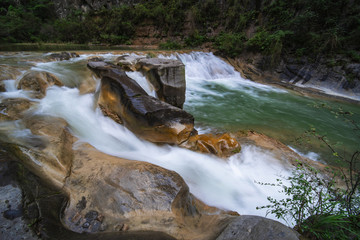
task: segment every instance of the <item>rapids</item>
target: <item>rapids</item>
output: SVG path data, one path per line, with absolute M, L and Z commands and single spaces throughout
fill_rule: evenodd
M 45 98 L 38 100 L 38 106 L 34 109 L 35 113 L 60 117 L 68 122 L 74 135 L 78 137 L 80 142 L 87 142 L 99 150 L 108 154 L 132 160 L 146 161 L 177 172 L 183 177 L 194 195 L 209 205 L 225 209 L 237 211 L 241 214 L 265 215 L 267 210 L 256 210 L 256 206 L 267 205 L 267 195 L 279 199 L 282 195 L 273 187 L 260 185 L 254 182 L 265 182 L 274 183 L 277 177 L 290 175 L 292 167 L 281 164 L 272 153 L 251 145 L 243 145 L 241 152 L 225 160 L 173 146 L 160 146 L 141 140 L 121 125 L 102 115 L 100 110 L 94 108 L 94 94 L 80 94 L 78 88 L 84 79 L 92 79 L 92 74 L 86 67 L 87 58 L 96 55 L 84 54 L 79 58 L 58 62 L 38 62 L 29 64 L 32 70 L 48 71 L 56 75 L 64 83 L 64 87 L 50 87 Z M 186 100 L 184 109 L 194 115 L 197 127 L 201 132 L 220 131 L 234 131 L 250 129 L 262 132 L 294 147 L 293 140 L 306 130 L 313 127 L 326 134 L 332 142 L 345 144 L 344 150 L 350 151 L 359 145 L 352 135 L 352 129 L 345 123 L 324 109 L 313 107 L 320 100 L 298 95 L 290 91 L 257 83 L 244 79 L 228 64 L 211 53 L 194 52 L 189 54 L 178 54 L 167 56 L 158 56 L 165 58 L 179 58 L 186 66 Z M 27 92 L 16 89 L 16 79 L 10 79 L 5 82 L 7 92 L 0 94 L 0 98 L 28 97 Z M 129 76 L 137 81 L 150 95 L 157 96 L 141 74 L 128 72 Z M 326 100 L 321 100 L 328 104 L 346 109 L 359 114 L 358 106 Z M 16 136 L 30 135 L 28 129 L 15 129 L 17 125 L 11 124 Z M 315 157 L 321 159 L 321 148 L 314 145 Z M 112 54 L 102 54 L 101 56 L 110 61 L 119 56 Z M 22 65 L 32 61 L 28 54 L 25 59 L 17 62 Z M 0 59 L 0 63 L 4 64 L 9 57 Z M 308 150 L 300 147 L 305 156 Z M 16 60 L 11 59 L 13 65 L 16 65 Z M 12 56 L 21 59 L 22 55 Z

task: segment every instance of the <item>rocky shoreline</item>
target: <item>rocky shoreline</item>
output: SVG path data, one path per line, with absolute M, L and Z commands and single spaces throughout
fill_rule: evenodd
M 11 178 L 11 182 L 15 182 L 22 187 L 22 196 L 16 191 L 14 203 L 22 203 L 20 209 L 24 214 L 16 215 L 15 219 L 23 216 L 36 233 L 27 239 L 65 239 L 144 239 L 188 239 L 300 239 L 296 232 L 278 222 L 257 216 L 248 216 L 208 206 L 191 194 L 189 188 L 180 175 L 175 172 L 149 163 L 119 158 L 103 153 L 86 143 L 73 145 L 78 140 L 69 130 L 69 124 L 64 119 L 34 114 L 34 108 L 39 102 L 21 98 L 7 98 L 2 101 L 0 106 L 3 129 L 0 136 L 1 160 L 12 166 L 10 172 L 17 172 Z M 115 121 L 126 126 L 141 138 L 157 143 L 166 143 L 178 145 L 192 150 L 222 157 L 227 157 L 240 151 L 242 144 L 251 143 L 274 154 L 280 160 L 282 165 L 289 167 L 296 164 L 296 160 L 310 161 L 303 158 L 281 143 L 264 135 L 255 132 L 227 133 L 220 135 L 199 135 L 194 128 L 193 117 L 181 109 L 184 97 L 185 79 L 182 69 L 183 65 L 174 60 L 162 62 L 156 59 L 145 61 L 141 60 L 126 62 L 126 56 L 113 63 L 105 62 L 101 59 L 89 59 L 88 66 L 100 80 L 100 87 L 96 90 L 94 83 L 84 82 L 90 86 L 78 86 L 96 94 L 95 103 L 104 113 Z M 53 85 L 62 86 L 62 82 L 53 75 L 46 72 L 28 71 L 19 79 L 18 88 L 27 91 L 31 91 L 34 98 L 41 99 L 46 95 L 48 87 Z M 153 84 L 161 99 L 151 97 L 135 82 L 124 74 L 123 69 L 141 69 Z M 10 134 L 15 127 L 12 121 L 19 121 L 32 133 L 19 139 Z M 77 57 L 76 54 L 56 54 L 52 60 L 61 61 L 63 57 Z M 9 68 L 5 67 L 4 79 L 21 73 L 15 69 L 9 74 Z M 320 169 L 324 167 L 318 163 L 311 163 Z M 0 174 L 0 180 L 5 182 L 5 174 Z M 22 231 L 26 231 L 26 224 L 22 223 Z M 263 75 L 254 73 L 256 80 Z M 249 68 L 242 72 L 246 74 L 253 69 Z M 171 87 L 164 87 L 171 82 Z
M 247 53 L 236 58 L 222 57 L 231 65 L 245 78 L 260 83 L 278 86 L 298 92 L 304 95 L 309 95 L 315 97 L 321 97 L 358 104 L 360 103 L 360 64 L 352 62 L 349 58 L 340 55 L 330 59 L 323 57 L 316 60 L 310 60 L 307 58 L 284 57 L 278 64 L 271 63 L 271 57 L 258 54 Z

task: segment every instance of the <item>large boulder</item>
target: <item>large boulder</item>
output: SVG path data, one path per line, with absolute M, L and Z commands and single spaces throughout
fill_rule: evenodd
M 59 86 L 63 86 L 62 82 L 54 75 L 50 73 L 42 71 L 41 72 L 35 71 L 31 71 L 26 74 L 19 80 L 17 88 L 20 89 L 31 91 L 33 91 L 34 95 L 34 97 L 38 98 L 42 98 L 46 95 L 46 91 L 49 86 L 55 85 Z
M 69 132 L 67 123 L 63 119 L 47 116 L 33 116 L 29 115 L 21 121 L 15 122 L 5 122 L 6 124 L 1 125 L 0 132 L 0 146 L 2 151 L 13 157 L 24 164 L 29 170 L 49 183 L 60 188 L 62 187 L 71 168 L 73 152 L 72 145 L 74 141 L 73 136 Z
M 76 232 L 113 232 L 120 231 L 125 232 L 153 230 L 163 232 L 179 239 L 214 239 L 234 216 L 215 208 L 208 207 L 189 193 L 189 188 L 181 177 L 176 173 L 148 163 L 122 159 L 110 156 L 100 152 L 86 144 L 78 147 L 75 151 L 71 174 L 67 178 L 64 190 L 69 193 L 69 201 L 64 211 L 63 220 L 66 227 Z
M 108 116 L 113 116 L 114 121 L 121 122 L 130 130 L 140 137 L 149 141 L 159 143 L 181 144 L 189 138 L 194 128 L 194 119 L 192 115 L 182 110 L 148 95 L 139 85 L 116 66 L 102 62 L 89 62 L 87 66 L 100 76 L 102 76 L 98 102 L 99 106 L 103 109 Z
M 222 233 L 215 240 L 259 240 L 263 239 L 270 240 L 299 240 L 299 234 L 293 230 L 279 222 L 262 217 L 256 216 L 243 215 L 238 217 L 226 227 Z
M 154 87 L 159 98 L 159 99 L 172 105 L 179 108 L 182 108 L 185 101 L 185 92 L 186 88 L 185 73 L 185 66 L 181 61 L 177 60 L 170 59 L 150 58 L 140 59 L 136 64 L 136 68 L 138 71 L 142 71 L 148 80 Z

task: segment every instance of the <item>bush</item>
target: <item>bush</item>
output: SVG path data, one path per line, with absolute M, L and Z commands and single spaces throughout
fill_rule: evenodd
M 215 45 L 216 49 L 220 51 L 221 53 L 227 55 L 225 56 L 235 57 L 242 53 L 244 49 L 244 43 L 246 42 L 246 38 L 245 34 L 241 33 L 222 33 L 216 37 L 215 40 Z
M 184 41 L 186 46 L 191 47 L 196 47 L 200 46 L 204 43 L 208 41 L 208 39 L 205 35 L 201 35 L 197 32 L 196 32 L 186 37 Z
M 338 159 L 341 164 L 345 164 L 346 168 L 342 167 L 332 168 L 330 173 L 324 174 L 305 163 L 299 163 L 293 172 L 291 177 L 277 179 L 277 184 L 261 183 L 259 184 L 277 186 L 281 187 L 282 191 L 287 197 L 286 199 L 277 200 L 271 197 L 268 197 L 270 204 L 265 206 L 258 207 L 258 209 L 269 208 L 268 213 L 275 214 L 276 217 L 286 220 L 295 221 L 295 229 L 311 239 L 360 239 L 360 150 L 356 151 L 348 158 L 336 151 L 334 147 L 327 141 L 325 137 L 318 134 L 315 129 L 311 129 L 306 134 L 318 139 L 328 147 L 334 157 Z M 341 117 L 347 122 L 353 126 L 356 137 L 360 138 L 360 128 L 354 120 L 352 113 L 341 109 L 335 111 L 330 107 L 323 105 L 335 114 L 335 117 Z
M 170 50 L 175 50 L 183 48 L 181 47 L 183 46 L 179 43 L 175 41 L 174 41 L 169 40 L 164 43 L 159 44 L 159 48 L 161 49 Z

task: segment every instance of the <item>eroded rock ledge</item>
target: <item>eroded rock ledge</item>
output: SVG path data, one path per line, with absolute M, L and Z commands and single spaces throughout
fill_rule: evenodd
M 354 63 L 347 58 L 339 55 L 332 58 L 320 58 L 313 61 L 306 58 L 294 58 L 290 57 L 284 58 L 278 64 L 272 63 L 271 56 L 263 56 L 259 54 L 253 54 L 247 53 L 235 59 L 227 58 L 228 62 L 246 78 L 258 82 L 269 84 L 273 84 L 295 90 L 301 93 L 334 98 L 352 102 L 360 102 L 360 63 Z
M 173 106 L 160 100 L 150 96 L 132 79 L 127 76 L 118 66 L 103 62 L 89 62 L 88 67 L 96 73 L 101 79 L 101 85 L 98 100 L 99 105 L 106 115 L 111 116 L 118 122 L 122 123 L 130 130 L 138 136 L 149 141 L 159 143 L 181 144 L 189 138 L 194 129 L 194 119 L 192 115 L 181 109 Z

